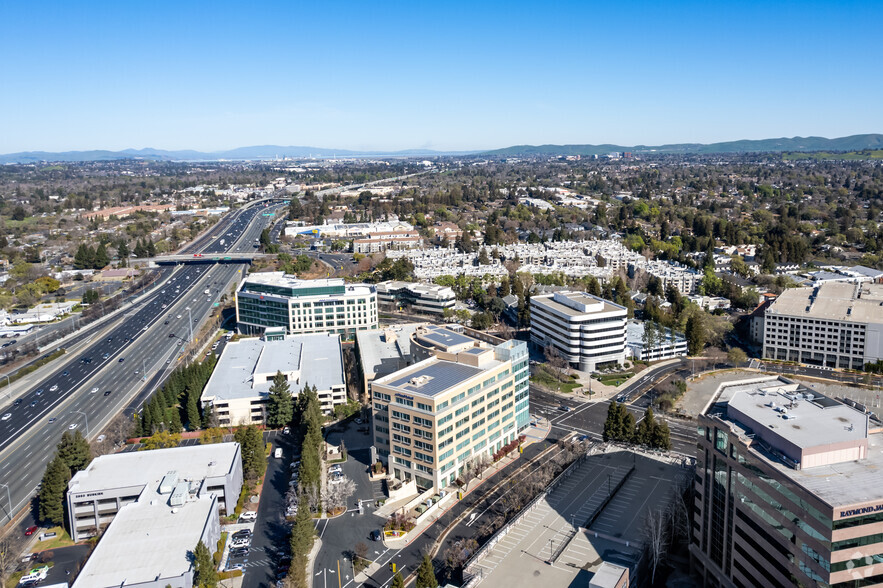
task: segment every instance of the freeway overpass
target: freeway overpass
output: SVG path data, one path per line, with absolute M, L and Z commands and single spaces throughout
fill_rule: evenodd
M 135 258 L 130 261 L 131 266 L 142 266 L 153 267 L 160 266 L 193 265 L 236 264 L 250 264 L 257 258 L 275 258 L 275 254 L 256 253 L 230 253 L 222 254 L 180 254 L 160 255 L 150 258 Z

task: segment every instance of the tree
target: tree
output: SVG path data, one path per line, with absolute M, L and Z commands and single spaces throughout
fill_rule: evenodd
M 404 580 L 399 571 L 397 571 L 393 578 L 390 588 L 405 588 Z
M 158 431 L 151 436 L 143 440 L 143 445 L 142 450 L 149 450 L 178 447 L 181 441 L 181 435 L 172 433 L 168 431 Z
M 224 435 L 224 430 L 216 427 L 211 427 L 203 430 L 200 435 L 200 444 L 204 445 L 209 444 L 222 443 Z
M 638 424 L 635 430 L 634 439 L 635 443 L 642 445 L 650 445 L 656 423 L 652 410 L 649 406 L 644 416 Z
M 429 553 L 424 553 L 423 559 L 418 569 L 416 581 L 416 588 L 438 588 L 438 583 L 435 575 L 431 557 L 430 557 Z
M 259 478 L 266 471 L 266 460 L 262 435 L 259 429 L 253 425 L 248 425 L 237 430 L 234 436 L 235 440 L 240 443 L 240 447 L 244 476 L 248 479 L 253 480 Z
M 747 361 L 747 355 L 742 349 L 737 347 L 732 347 L 728 352 L 727 356 L 729 363 L 735 366 L 740 366 Z
M 278 371 L 269 390 L 267 418 L 267 425 L 274 428 L 279 428 L 291 423 L 293 416 L 293 400 L 286 377 L 279 371 Z
M 659 565 L 662 561 L 665 555 L 668 545 L 667 532 L 664 513 L 655 509 L 651 509 L 647 511 L 644 528 L 644 541 L 647 552 L 649 564 L 651 569 L 651 584 L 655 583 L 655 574 Z
M 106 247 L 104 243 L 100 243 L 96 250 L 94 264 L 93 269 L 99 269 L 103 268 L 109 264 L 110 260 L 109 256 L 107 252 Z
M 125 240 L 120 240 L 117 246 L 117 250 L 118 256 L 121 260 L 125 260 L 129 257 L 130 253 L 128 246 Z
M 48 464 L 43 477 L 39 493 L 39 502 L 38 515 L 41 521 L 48 521 L 56 525 L 64 524 L 64 495 L 71 476 L 69 467 L 57 452 L 55 456 Z
M 700 316 L 693 314 L 688 320 L 686 326 L 685 333 L 688 343 L 688 351 L 689 355 L 693 356 L 701 354 L 704 348 L 706 340 L 706 334 L 703 322 Z
M 306 556 L 312 548 L 315 537 L 315 528 L 313 520 L 309 510 L 306 506 L 306 500 L 302 495 L 298 501 L 301 506 L 296 513 L 289 540 L 292 556 L 299 555 Z
M 69 468 L 71 476 L 77 472 L 83 470 L 91 462 L 92 458 L 91 448 L 88 442 L 78 429 L 73 435 L 69 431 L 65 431 L 57 447 L 58 455 Z
M 214 588 L 217 584 L 219 578 L 213 562 L 211 554 L 204 542 L 200 541 L 192 552 L 194 574 L 193 577 L 193 583 L 194 587 L 203 588 Z
M 556 378 L 562 382 L 568 367 L 568 363 L 566 359 L 561 356 L 556 347 L 554 347 L 551 343 L 544 348 L 544 355 L 546 360 L 550 367 L 554 370 Z

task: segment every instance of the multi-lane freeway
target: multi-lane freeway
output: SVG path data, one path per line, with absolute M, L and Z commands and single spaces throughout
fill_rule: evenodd
M 0 409 L 0 511 L 8 521 L 27 503 L 40 481 L 44 469 L 61 434 L 68 430 L 80 430 L 91 439 L 117 414 L 157 384 L 173 369 L 187 344 L 198 332 L 199 323 L 209 316 L 214 306 L 245 271 L 246 265 L 230 265 L 189 265 L 162 268 L 153 288 L 134 303 L 120 311 L 118 318 L 90 331 L 90 340 L 75 352 L 49 365 L 43 377 L 37 379 L 22 396 Z M 273 217 L 263 215 L 277 206 L 267 203 L 257 203 L 232 213 L 213 227 L 211 231 L 190 245 L 186 252 L 194 255 L 251 251 L 262 230 Z

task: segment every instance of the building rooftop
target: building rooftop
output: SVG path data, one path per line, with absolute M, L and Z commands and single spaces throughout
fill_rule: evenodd
M 787 442 L 803 449 L 865 439 L 868 434 L 868 416 L 853 408 L 832 400 L 796 383 L 774 382 L 772 386 L 756 387 L 735 393 L 728 403 L 727 416 L 755 429 L 761 427 Z
M 531 298 L 531 304 L 541 305 L 559 313 L 573 318 L 591 315 L 599 315 L 603 313 L 628 312 L 625 307 L 584 292 L 565 292 L 555 292 L 551 297 L 541 296 L 535 296 Z
M 883 473 L 883 433 L 869 431 L 866 414 L 782 377 L 763 377 L 723 385 L 710 412 L 729 424 L 732 431 L 751 447 L 753 455 L 817 497 L 832 508 L 858 504 L 883 498 L 880 480 Z M 784 440 L 806 448 L 836 444 L 867 443 L 866 458 L 797 469 L 777 454 L 778 447 L 755 441 L 759 436 L 757 427 L 742 421 L 736 416 L 739 411 L 749 414 L 764 426 L 777 425 L 773 430 Z M 786 403 L 792 400 L 776 392 L 780 388 L 788 388 L 790 394 L 813 394 L 814 400 L 798 400 L 796 407 L 787 409 L 789 413 L 797 413 L 797 419 L 785 419 L 766 403 L 783 399 Z M 766 397 L 759 394 L 761 390 L 767 390 Z M 736 409 L 729 415 L 729 405 Z
M 156 496 L 123 506 L 116 515 L 76 578 L 75 587 L 100 587 L 133 585 L 182 576 L 193 566 L 188 554 L 194 549 L 213 517 L 217 517 L 217 501 L 213 495 L 189 501 L 180 506 L 169 507 L 167 497 L 157 494 Z M 207 546 L 211 552 L 215 546 Z
M 408 394 L 417 394 L 428 397 L 433 397 L 459 385 L 485 372 L 487 370 L 464 364 L 440 359 L 435 356 L 374 382 L 383 385 L 396 391 Z
M 368 294 L 375 290 L 373 286 L 365 284 L 346 284 L 342 278 L 329 278 L 310 280 L 300 279 L 293 275 L 280 272 L 263 272 L 250 274 L 242 283 L 241 290 L 246 292 L 253 289 L 261 292 L 305 296 L 317 295 L 330 296 L 344 294 Z M 261 287 L 270 287 L 278 290 L 272 292 Z
M 97 457 L 83 470 L 74 475 L 68 486 L 69 493 L 79 493 L 102 489 L 144 485 L 146 480 L 156 480 L 157 484 L 169 471 L 176 471 L 180 480 L 203 480 L 210 477 L 222 477 L 235 469 L 239 454 L 239 443 L 233 442 L 207 445 L 199 445 L 147 451 L 116 453 Z
M 322 333 L 316 334 L 286 336 L 283 340 L 266 341 L 260 338 L 247 338 L 227 344 L 202 395 L 204 399 L 226 400 L 246 398 L 269 394 L 273 376 L 279 371 L 288 376 L 289 387 L 294 394 L 307 383 L 322 391 L 345 385 L 340 338 L 336 335 Z
M 366 374 L 387 374 L 400 368 L 400 362 L 408 362 L 411 357 L 411 337 L 423 323 L 412 323 L 410 324 L 396 325 L 389 328 L 360 331 L 356 332 L 356 339 L 362 365 Z M 385 366 L 389 366 L 388 370 Z
M 796 288 L 786 289 L 767 310 L 767 314 L 777 314 L 809 318 L 861 322 L 883 322 L 883 284 L 865 283 L 858 284 L 834 281 L 825 281 L 816 286 L 808 288 Z
M 442 350 L 447 350 L 454 346 L 465 345 L 474 345 L 476 340 L 465 335 L 446 328 L 430 325 L 420 331 L 417 335 L 419 339 L 427 341 L 434 346 Z

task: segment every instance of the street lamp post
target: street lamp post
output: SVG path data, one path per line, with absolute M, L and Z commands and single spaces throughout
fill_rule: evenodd
M 73 413 L 77 413 L 83 415 L 85 420 L 86 430 L 86 435 L 88 438 L 89 434 L 89 430 L 88 417 L 86 413 L 82 411 L 74 410 Z
M 13 516 L 12 509 L 13 511 L 13 506 L 11 500 L 11 496 L 8 484 L 4 484 L 0 483 L 0 486 L 2 486 L 6 489 L 9 508 L 8 516 L 11 522 Z

